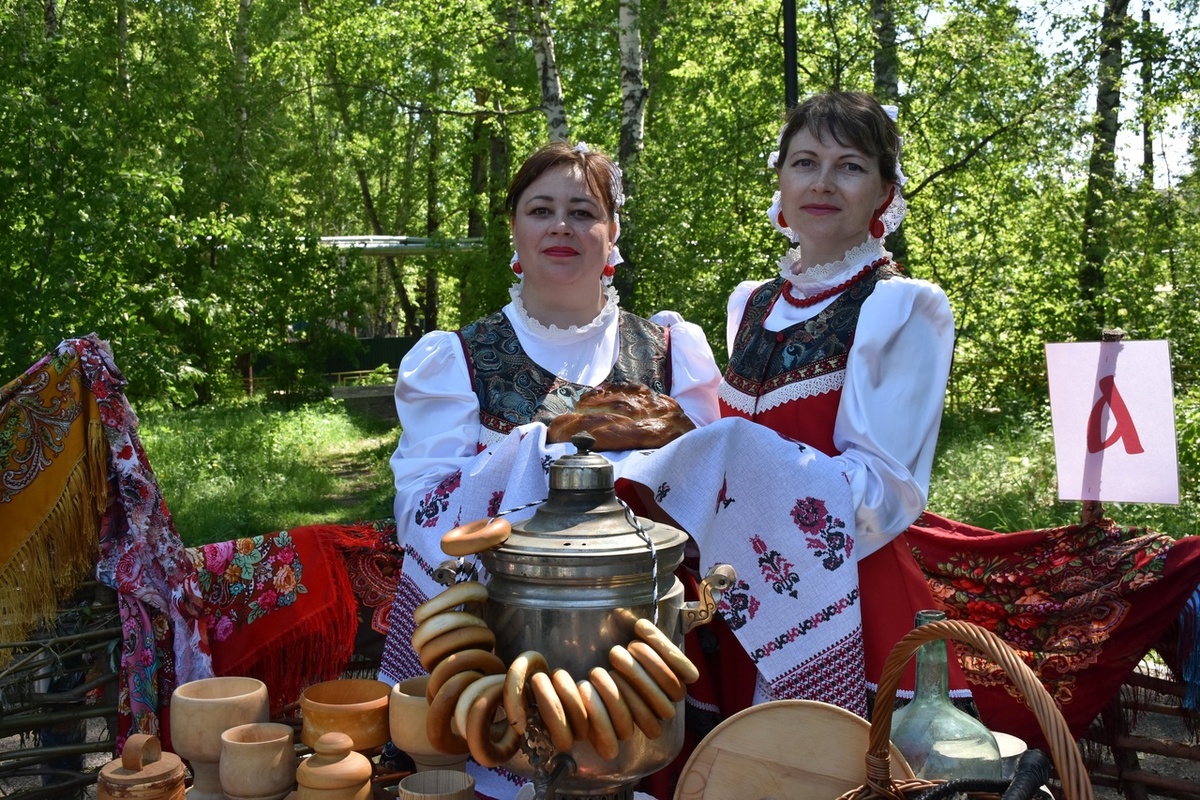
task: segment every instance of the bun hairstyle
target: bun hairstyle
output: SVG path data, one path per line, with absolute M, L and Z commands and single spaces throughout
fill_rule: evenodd
M 901 180 L 898 166 L 900 139 L 897 125 L 875 98 L 864 92 L 831 91 L 814 95 L 789 111 L 780 135 L 777 165 L 785 162 L 790 141 L 801 130 L 807 129 L 822 141 L 829 134 L 839 145 L 852 147 L 878 159 L 882 178 L 895 184 Z
M 615 220 L 617 211 L 624 201 L 622 190 L 621 171 L 614 161 L 602 153 L 592 150 L 585 144 L 572 145 L 566 142 L 556 141 L 543 146 L 526 159 L 512 179 L 508 189 L 505 205 L 510 218 L 515 216 L 517 206 L 524 191 L 544 173 L 557 168 L 567 166 L 578 166 L 589 189 L 600 201 L 609 220 Z

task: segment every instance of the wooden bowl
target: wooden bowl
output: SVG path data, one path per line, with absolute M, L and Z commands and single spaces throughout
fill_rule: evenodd
M 340 679 L 316 684 L 305 689 L 300 698 L 302 719 L 301 742 L 312 748 L 324 733 L 339 732 L 350 736 L 356 751 L 372 750 L 385 744 L 389 739 L 389 701 L 391 687 L 383 682 L 371 679 Z
M 294 731 L 291 725 L 267 722 L 245 724 L 234 727 L 222 732 L 222 749 L 219 762 L 219 776 L 222 790 L 228 799 L 251 798 L 258 800 L 282 800 L 296 785 L 297 757 L 293 746 Z

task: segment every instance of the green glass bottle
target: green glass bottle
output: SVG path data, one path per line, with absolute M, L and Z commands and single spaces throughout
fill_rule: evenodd
M 982 722 L 956 707 L 950 698 L 947 641 L 939 640 L 922 644 L 916 653 L 916 684 L 913 701 L 893 713 L 890 738 L 906 759 L 917 777 L 932 780 L 948 780 L 960 778 L 981 778 L 1000 779 L 1002 775 L 1001 757 L 995 738 Z M 923 609 L 916 614 L 916 626 L 946 619 L 945 613 Z

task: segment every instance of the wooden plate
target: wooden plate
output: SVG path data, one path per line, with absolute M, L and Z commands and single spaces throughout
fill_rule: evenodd
M 804 700 L 779 700 L 752 706 L 723 721 L 702 740 L 687 761 L 676 789 L 674 800 L 767 800 L 831 800 L 866 783 L 865 757 L 871 724 L 854 714 L 831 704 Z M 897 779 L 914 777 L 906 762 L 893 745 L 891 752 L 891 774 Z

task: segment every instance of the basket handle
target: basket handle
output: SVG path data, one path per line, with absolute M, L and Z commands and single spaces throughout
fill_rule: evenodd
M 866 758 L 867 786 L 886 797 L 896 797 L 890 772 L 890 730 L 894 702 L 881 702 L 894 696 L 909 661 L 922 644 L 939 640 L 952 640 L 970 645 L 993 660 L 1020 691 L 1038 720 L 1047 742 L 1066 800 L 1094 800 L 1094 792 L 1077 745 L 1055 703 L 1034 672 L 1002 638 L 975 623 L 956 620 L 943 620 L 919 626 L 904 636 L 894 647 L 885 663 L 872 716 Z

